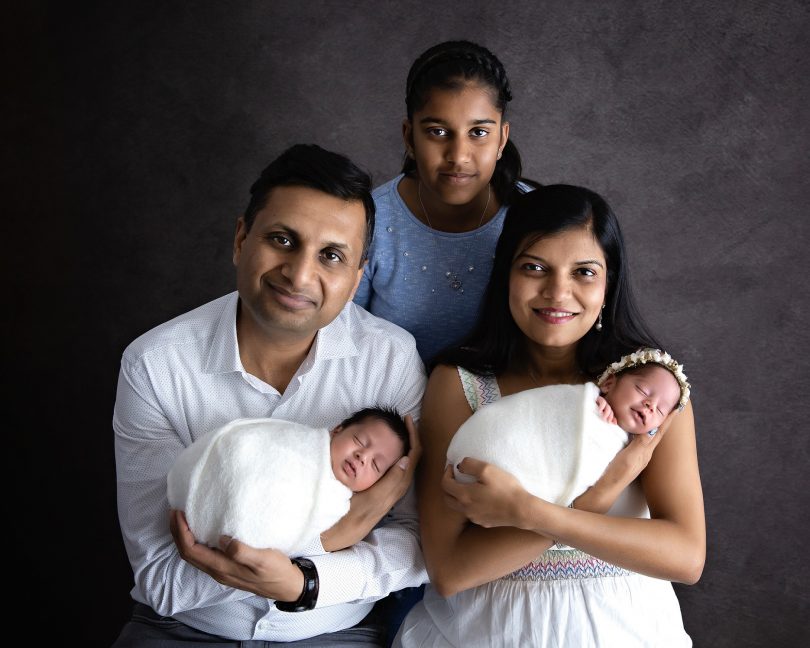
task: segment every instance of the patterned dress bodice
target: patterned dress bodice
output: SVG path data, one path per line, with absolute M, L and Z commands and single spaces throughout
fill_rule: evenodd
M 568 546 L 556 544 L 536 559 L 513 572 L 502 577 L 501 580 L 518 581 L 534 581 L 565 580 L 600 577 L 609 577 L 627 575 L 629 571 L 596 558 L 586 553 Z M 457 368 L 465 396 L 473 412 L 480 408 L 501 398 L 500 390 L 495 376 L 491 374 L 476 374 L 461 367 Z

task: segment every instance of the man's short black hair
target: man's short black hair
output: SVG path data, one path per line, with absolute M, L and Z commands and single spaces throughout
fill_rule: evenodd
M 348 201 L 360 201 L 363 205 L 366 217 L 366 233 L 361 257 L 361 261 L 365 260 L 373 235 L 375 219 L 375 208 L 371 193 L 371 177 L 357 166 L 346 156 L 326 150 L 315 144 L 296 144 L 287 149 L 266 167 L 250 189 L 251 199 L 244 213 L 245 226 L 247 231 L 252 227 L 256 214 L 265 207 L 271 189 L 280 186 L 299 186 L 308 187 Z

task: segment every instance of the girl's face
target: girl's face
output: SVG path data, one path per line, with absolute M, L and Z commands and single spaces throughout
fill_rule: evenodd
M 471 202 L 487 189 L 499 155 L 508 140 L 509 122 L 502 122 L 502 115 L 493 102 L 492 92 L 485 86 L 475 83 L 469 83 L 457 90 L 431 89 L 426 105 L 413 114 L 412 120 L 404 120 L 403 135 L 407 149 L 415 161 L 425 201 L 460 206 Z
M 530 341 L 542 347 L 561 349 L 573 348 L 595 323 L 605 299 L 607 270 L 605 256 L 589 227 L 579 227 L 543 237 L 532 242 L 530 237 L 519 249 L 513 261 L 509 281 L 509 305 L 512 316 L 517 325 Z

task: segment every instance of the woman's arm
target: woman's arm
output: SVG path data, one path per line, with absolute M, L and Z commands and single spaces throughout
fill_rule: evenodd
M 419 429 L 424 454 L 417 470 L 417 491 L 419 507 L 422 547 L 431 583 L 442 596 L 448 596 L 462 590 L 494 580 L 520 567 L 540 555 L 551 545 L 552 541 L 533 532 L 507 527 L 485 529 L 469 524 L 465 515 L 448 507 L 442 485 L 449 442 L 460 426 L 472 413 L 466 400 L 457 370 L 447 366 L 439 366 L 431 373 L 423 403 Z
M 674 417 L 640 477 L 652 519 L 620 518 L 560 507 L 530 495 L 509 475 L 488 464 L 464 466 L 467 472 L 479 473 L 480 483 L 472 485 L 475 489 L 456 483 L 452 486 L 458 508 L 482 525 L 508 524 L 559 540 L 606 561 L 649 576 L 692 584 L 700 578 L 705 560 L 705 521 L 697 458 L 693 413 L 690 403 L 683 412 Z M 576 500 L 577 509 L 590 497 L 592 503 L 599 502 L 597 509 L 605 508 L 598 491 L 601 481 L 605 491 L 615 490 L 626 480 L 620 476 L 632 474 L 632 465 L 645 463 L 645 455 L 654 445 L 640 440 L 613 465 L 613 477 L 600 480 L 595 487 Z M 503 509 L 496 516 L 500 501 Z

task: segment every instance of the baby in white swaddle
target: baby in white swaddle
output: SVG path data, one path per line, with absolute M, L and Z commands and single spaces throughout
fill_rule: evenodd
M 354 414 L 331 430 L 270 418 L 238 419 L 198 439 L 180 453 L 167 476 L 167 490 L 170 507 L 184 511 L 190 528 L 197 541 L 216 547 L 221 535 L 228 535 L 257 548 L 275 548 L 291 556 L 298 555 L 319 534 L 333 525 L 348 512 L 351 494 L 371 487 L 401 457 L 409 452 L 410 445 L 407 428 L 398 413 L 384 408 L 367 408 Z
M 448 448 L 447 459 L 459 481 L 475 481 L 459 471 L 457 465 L 464 457 L 471 457 L 494 464 L 514 475 L 529 492 L 545 500 L 567 506 L 599 478 L 612 458 L 627 444 L 630 434 L 655 434 L 658 427 L 675 408 L 684 408 L 691 391 L 681 365 L 659 349 L 642 348 L 610 365 L 595 384 L 545 386 L 506 396 L 477 410 L 455 433 Z

